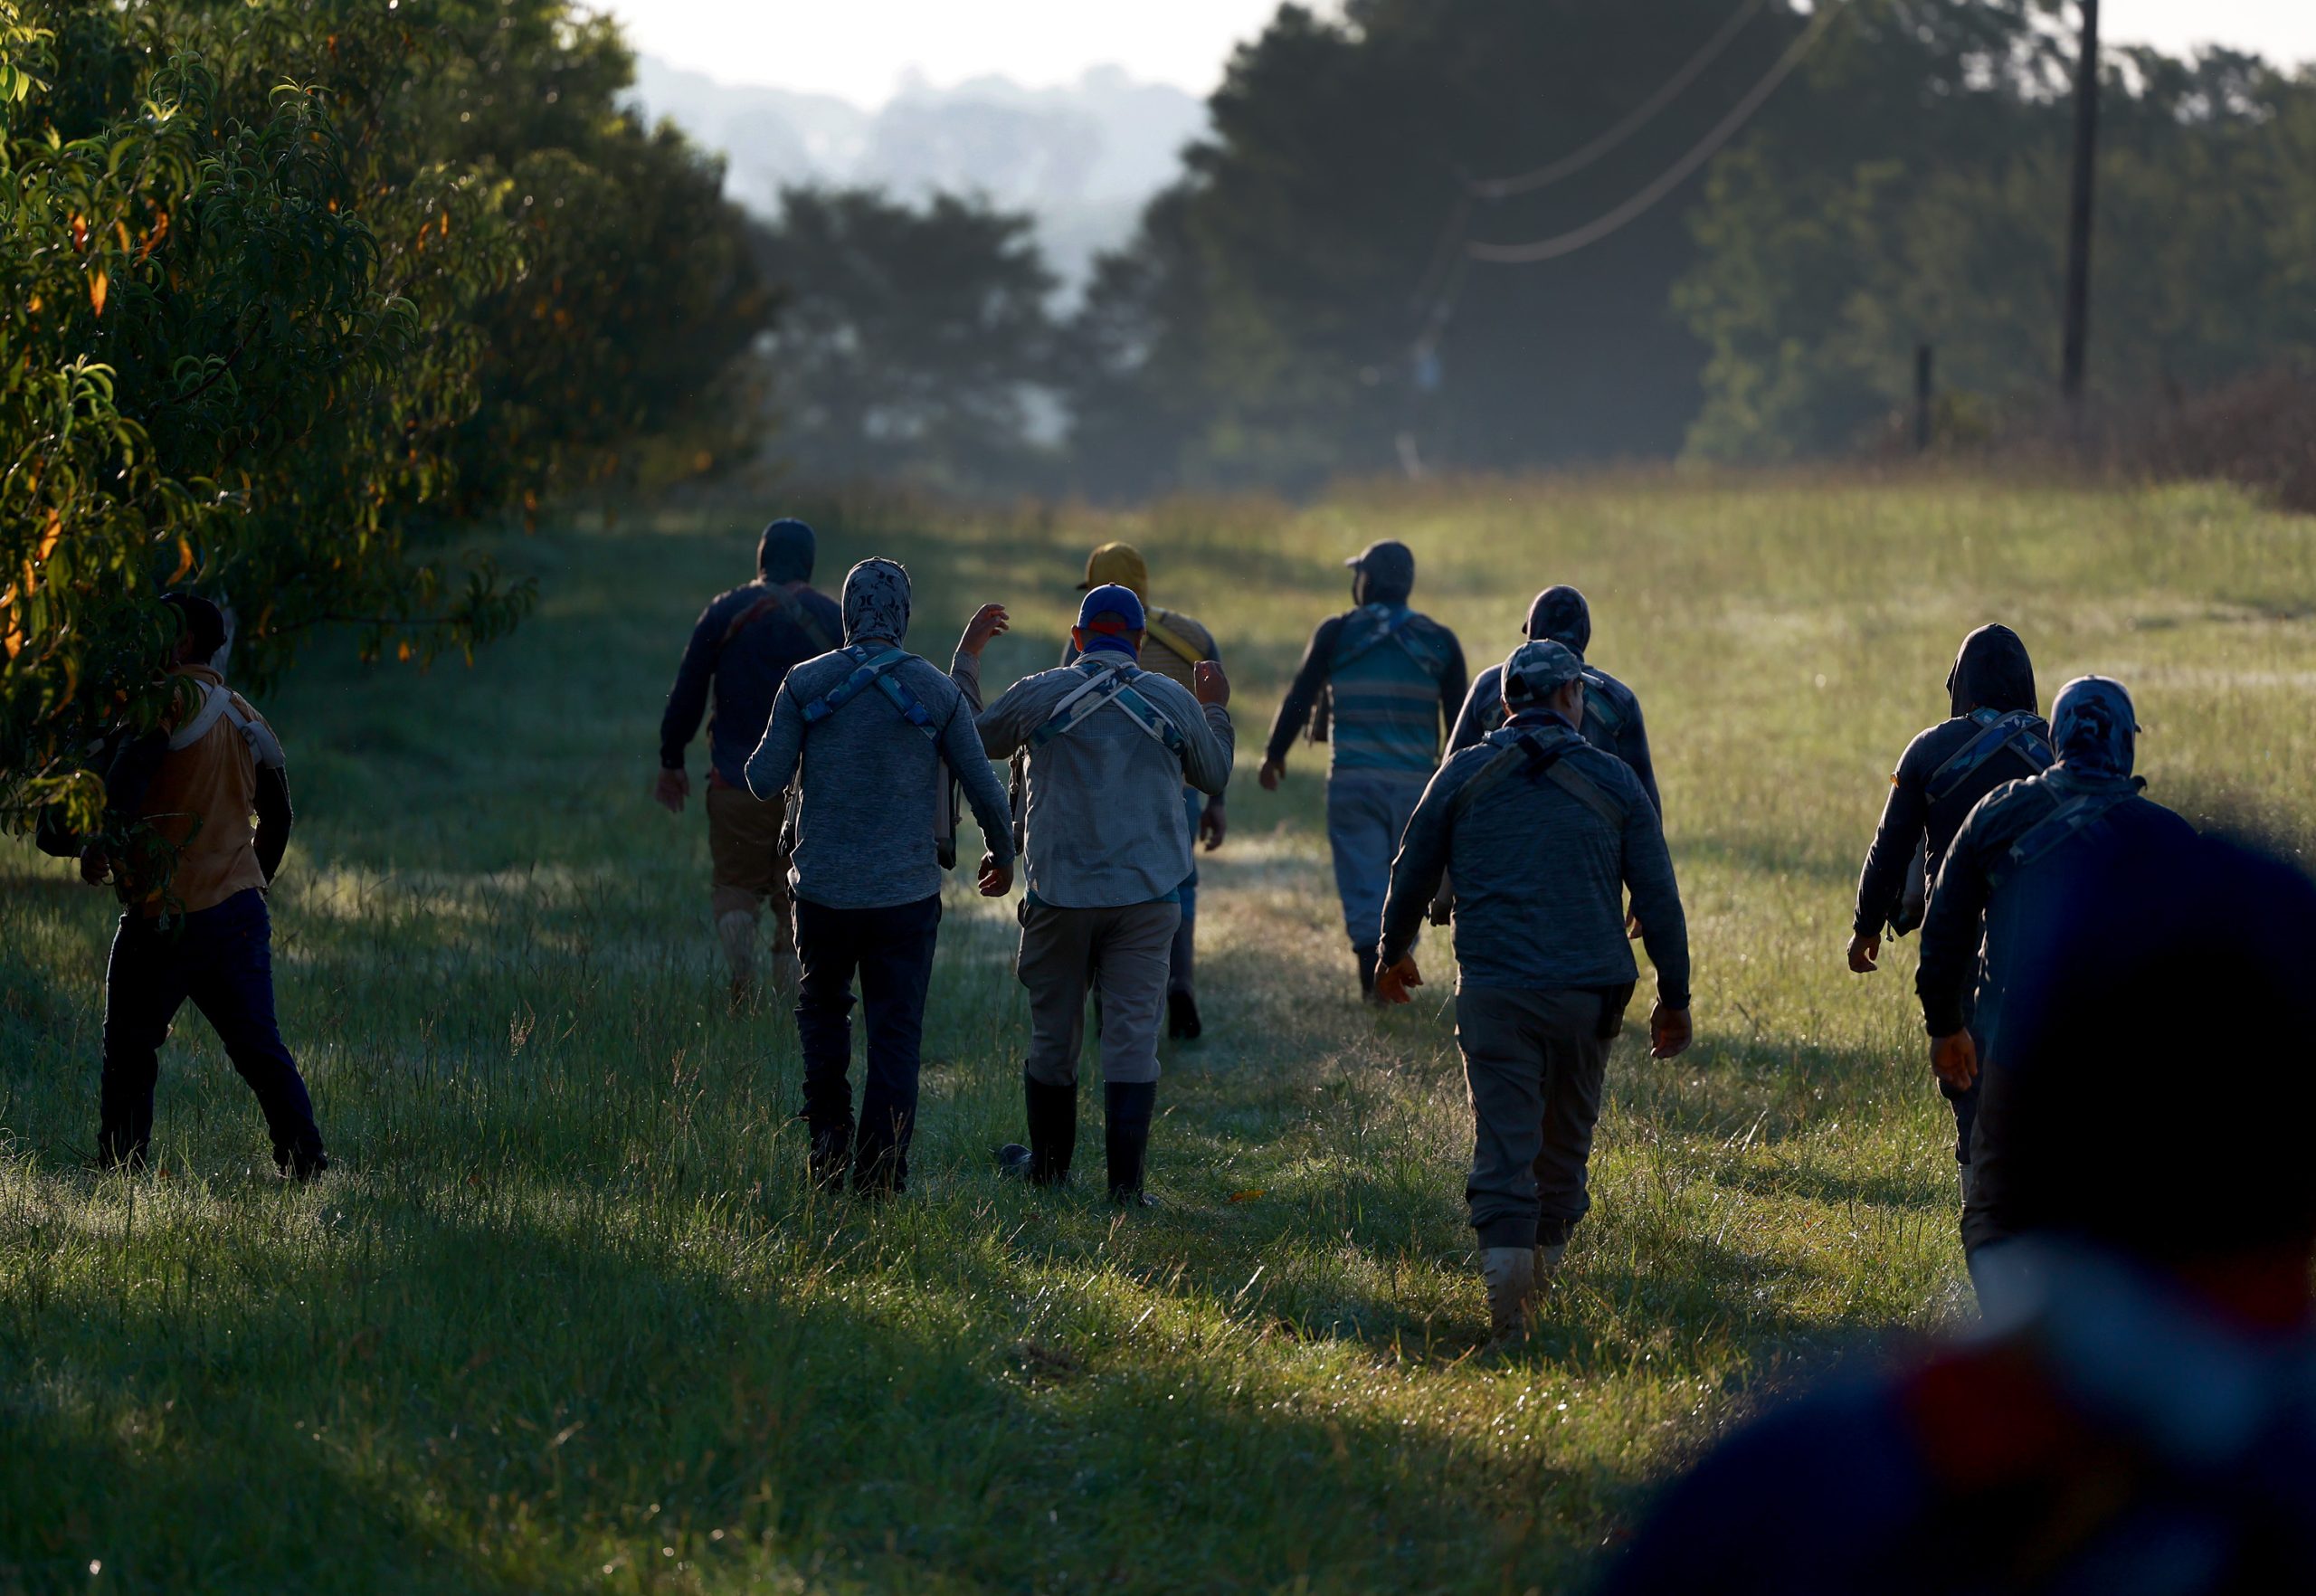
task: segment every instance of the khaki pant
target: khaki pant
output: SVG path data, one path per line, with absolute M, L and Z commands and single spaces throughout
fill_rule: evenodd
M 1457 1039 L 1464 1059 L 1475 1123 L 1475 1151 L 1466 1192 L 1470 1221 L 1482 1247 L 1531 1247 L 1562 1242 L 1589 1209 L 1588 1164 L 1610 1042 L 1599 1035 L 1607 1000 L 1598 990 L 1463 989 L 1457 995 Z
M 1154 1083 L 1159 1076 L 1157 1048 L 1167 988 L 1171 951 L 1181 907 L 1170 902 L 1099 908 L 1066 908 L 1024 902 L 1020 914 L 1022 934 L 1016 974 L 1030 994 L 1032 1034 L 1025 1069 L 1030 1078 L 1049 1086 L 1076 1085 L 1088 993 L 1099 993 L 1103 1079 L 1109 1085 Z
M 712 870 L 712 909 L 717 918 L 733 912 L 757 913 L 761 905 L 770 904 L 774 918 L 774 949 L 777 954 L 794 952 L 788 875 L 791 860 L 778 848 L 784 814 L 783 795 L 760 801 L 744 789 L 710 781 L 706 794 Z

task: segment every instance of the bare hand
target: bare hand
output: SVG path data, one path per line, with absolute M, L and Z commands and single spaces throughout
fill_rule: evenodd
M 1220 707 L 1229 705 L 1230 688 L 1226 673 L 1219 661 L 1204 660 L 1197 663 L 1193 670 L 1193 694 L 1201 705 Z
M 1206 851 L 1212 852 L 1221 846 L 1227 834 L 1227 819 L 1224 806 L 1219 800 L 1209 804 L 1201 815 L 1199 833 Z
M 1628 941 L 1637 941 L 1645 935 L 1637 913 L 1628 909 L 1625 925 Z
M 1649 1020 L 1652 1058 L 1667 1060 L 1685 1051 L 1691 1045 L 1693 1031 L 1689 1011 L 1685 1009 L 1670 1009 L 1660 999 L 1653 1006 Z
M 1931 1046 L 1931 1061 L 1934 1073 L 1942 1080 L 1959 1089 L 1969 1089 L 1979 1075 L 1979 1061 L 1974 1040 L 1966 1030 L 1947 1036 L 1933 1038 Z
M 1422 986 L 1423 982 L 1413 956 L 1409 955 L 1380 972 L 1376 983 L 1376 995 L 1385 1004 L 1404 1004 L 1412 1002 L 1412 988 Z
M 653 799 L 671 813 L 681 814 L 690 792 L 690 784 L 686 772 L 679 768 L 661 770 L 652 793 Z
M 1284 765 L 1277 761 L 1266 760 L 1258 771 L 1258 783 L 1266 792 L 1277 792 L 1284 774 Z
M 1000 862 L 993 854 L 985 852 L 979 864 L 977 874 L 978 889 L 982 896 L 993 898 L 1003 898 L 1010 892 L 1013 879 L 1013 866 L 1011 860 Z
M 1852 972 L 1862 974 L 1875 973 L 1878 968 L 1878 959 L 1882 939 L 1878 933 L 1857 932 L 1848 944 L 1847 955 L 1848 967 Z
M 988 603 L 982 606 L 969 622 L 960 641 L 958 652 L 978 659 L 989 641 L 1010 630 L 1010 617 L 1005 606 L 998 603 Z
M 92 886 L 101 885 L 109 879 L 111 869 L 109 856 L 100 848 L 91 846 L 82 853 L 80 861 L 80 875 L 84 883 Z

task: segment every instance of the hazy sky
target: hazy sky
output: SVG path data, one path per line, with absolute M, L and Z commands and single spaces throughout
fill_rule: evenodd
M 623 21 L 633 42 L 643 51 L 726 81 L 824 91 L 871 108 L 883 102 L 912 71 L 944 86 L 982 73 L 1002 73 L 1030 88 L 1073 81 L 1089 66 L 1115 62 L 1141 79 L 1168 82 L 1201 95 L 1215 86 L 1232 43 L 1258 32 L 1277 0 L 595 0 Z M 2216 41 L 2292 60 L 2316 60 L 2316 0 L 2104 0 L 2105 32 L 2117 42 L 2148 41 L 2172 48 Z

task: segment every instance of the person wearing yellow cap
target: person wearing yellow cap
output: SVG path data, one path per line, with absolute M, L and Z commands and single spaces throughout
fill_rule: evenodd
M 1144 604 L 1146 641 L 1140 659 L 1142 667 L 1195 691 L 1195 667 L 1202 661 L 1220 661 L 1220 650 L 1210 632 L 1195 618 L 1150 603 L 1148 569 L 1144 556 L 1131 544 L 1114 540 L 1095 548 L 1089 556 L 1081 593 L 1111 584 L 1130 589 Z M 1191 872 L 1180 889 L 1182 915 L 1171 952 L 1167 1000 L 1169 1037 L 1194 1040 L 1203 1031 L 1194 985 L 1195 922 L 1198 878 L 1194 848 Z M 1209 853 L 1220 847 L 1228 830 L 1223 794 L 1208 795 L 1186 784 L 1182 797 L 1192 836 Z M 1077 652 L 1074 644 L 1064 649 L 1063 664 L 1073 663 Z

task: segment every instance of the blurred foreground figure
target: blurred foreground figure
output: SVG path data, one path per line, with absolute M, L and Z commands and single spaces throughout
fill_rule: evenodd
M 708 709 L 709 770 L 706 800 L 712 867 L 711 905 L 718 937 L 729 965 L 734 1002 L 745 1002 L 755 994 L 756 921 L 768 902 L 774 913 L 773 964 L 775 986 L 793 992 L 798 974 L 788 895 L 788 861 L 780 848 L 786 805 L 781 791 L 761 799 L 748 790 L 745 767 L 769 724 L 775 696 L 791 668 L 839 647 L 843 624 L 836 604 L 809 585 L 816 554 L 816 535 L 802 520 L 773 521 L 761 537 L 756 580 L 719 595 L 702 611 L 668 696 L 660 730 L 660 766 L 654 798 L 671 812 L 680 813 L 691 787 L 685 768 L 686 749 Z
M 166 599 L 179 626 L 173 675 L 181 689 L 163 727 L 122 746 L 106 774 L 106 835 L 131 838 L 129 857 L 111 859 L 100 841 L 81 853 L 81 876 L 92 885 L 111 878 L 124 907 L 107 974 L 99 1157 L 107 1165 L 139 1170 L 147 1162 L 160 1048 L 188 999 L 209 1020 L 233 1066 L 255 1093 L 269 1127 L 277 1167 L 290 1178 L 308 1180 L 328 1166 L 305 1086 L 276 1020 L 266 888 L 280 865 L 293 822 L 283 752 L 272 728 L 207 663 L 225 644 L 224 617 L 214 603 L 187 594 Z
M 1928 893 L 1965 818 L 1996 787 L 2046 770 L 2055 758 L 2038 705 L 2031 661 L 2022 641 L 2008 627 L 1991 623 L 1971 632 L 1963 641 L 1946 681 L 1951 717 L 1920 733 L 1905 749 L 1891 779 L 1891 792 L 1860 876 L 1847 964 L 1858 974 L 1876 972 L 1884 926 L 1900 936 L 1922 924 Z M 1965 1202 L 1971 1185 L 1970 1145 L 1979 1088 L 1941 1080 L 1940 1088 L 1951 1105 L 1957 1126 L 1955 1154 Z M 1984 1032 L 1974 1029 L 1967 1003 L 1962 1022 L 1984 1054 Z
M 2087 676 L 2068 683 L 2055 699 L 2052 724 L 2056 763 L 2045 773 L 1997 787 L 1970 812 L 1941 866 L 1924 921 L 1917 979 L 1935 1074 L 1951 1088 L 1980 1092 L 1972 1129 L 1970 1185 L 1963 1210 L 1962 1240 L 1976 1278 L 1979 1250 L 2021 1230 L 2004 1167 L 2011 1131 L 2001 1107 L 2009 1041 L 2003 1034 L 2006 994 L 2055 923 L 2051 907 L 2092 872 L 2122 881 L 2158 879 L 2195 835 L 2184 819 L 2138 794 L 2146 783 L 2132 774 L 2137 728 L 2132 703 L 2120 682 Z M 2162 1093 L 2140 1099 L 2148 1114 L 2177 1094 Z M 2069 927 L 2096 936 L 2095 922 L 2070 921 Z M 2160 1183 L 2150 1178 L 2150 1201 Z
M 891 560 L 867 559 L 848 574 L 840 603 L 847 646 L 792 668 L 775 696 L 768 728 L 744 771 L 749 792 L 775 797 L 801 775 L 791 881 L 801 973 L 796 1010 L 813 1179 L 825 1189 L 840 1189 L 849 1166 L 857 1191 L 876 1195 L 904 1191 L 918 1099 L 924 1014 L 941 916 L 941 871 L 955 863 L 954 787 L 961 784 L 987 841 L 978 883 L 983 896 L 1002 897 L 1011 885 L 1013 851 L 1003 792 L 982 751 L 971 708 L 946 673 L 900 647 L 908 629 L 912 594 L 906 569 Z M 866 1024 L 866 1066 L 857 1145 L 850 1077 L 856 971 Z M 973 654 L 1006 623 L 1000 606 L 982 609 L 960 646 Z
M 1139 663 L 1194 692 L 1196 666 L 1204 661 L 1220 662 L 1220 651 L 1210 632 L 1193 617 L 1150 603 L 1148 571 L 1142 554 L 1130 544 L 1113 541 L 1092 550 L 1080 592 L 1112 584 L 1128 588 L 1144 603 L 1146 640 Z M 1192 869 L 1181 887 L 1181 918 L 1171 950 L 1167 1005 L 1167 1032 L 1177 1040 L 1196 1040 L 1203 1029 L 1194 993 L 1195 933 L 1199 879 L 1194 850 Z M 1210 852 L 1220 847 L 1228 830 L 1225 794 L 1208 795 L 1187 783 L 1182 788 L 1182 802 L 1195 838 Z M 1066 647 L 1063 663 L 1073 664 L 1078 653 L 1074 642 Z
M 1259 779 L 1266 790 L 1276 790 L 1285 772 L 1287 751 L 1298 731 L 1332 740 L 1332 760 L 1327 790 L 1327 826 L 1336 882 L 1362 995 L 1373 1000 L 1379 957 L 1376 938 L 1393 856 L 1406 824 L 1438 763 L 1443 728 L 1454 723 L 1466 696 L 1468 670 L 1455 633 L 1409 606 L 1415 574 L 1414 555 L 1403 543 L 1377 542 L 1350 561 L 1355 609 L 1316 628 L 1272 729 Z
M 1403 1003 L 1420 979 L 1410 949 L 1445 869 L 1456 879 L 1457 1029 L 1475 1118 L 1476 1146 L 1466 1197 L 1479 1244 L 1494 1333 L 1502 1337 L 1523 1330 L 1540 1277 L 1556 1268 L 1589 1204 L 1587 1168 L 1609 1053 L 1638 977 L 1623 923 L 1628 885 L 1659 982 L 1649 1026 L 1654 1056 L 1669 1059 L 1689 1043 L 1689 959 L 1683 907 L 1656 812 L 1632 768 L 1581 738 L 1587 689 L 1580 660 L 1549 639 L 1523 645 L 1497 671 L 1508 718 L 1480 745 L 1452 756 L 1429 784 L 1405 831 L 1381 924 L 1381 999 Z
M 1713 1592 L 2189 1596 L 2316 1590 L 2316 1339 L 2309 1283 L 2316 1254 L 2316 1168 L 2305 1144 L 2315 1114 L 2316 884 L 2292 868 L 2224 841 L 2197 839 L 2152 857 L 2128 879 L 2083 856 L 2054 865 L 2064 886 L 2036 905 L 2028 954 L 2008 993 L 1998 1064 L 2011 1132 L 2006 1176 L 2020 1238 L 1989 1255 L 1985 1334 L 1902 1373 L 1832 1388 L 1751 1426 L 1674 1488 L 1605 1586 L 1615 1596 Z M 2149 1179 L 2147 1105 L 2179 1101 L 2193 1080 L 2206 1149 L 2189 1181 Z
M 1135 664 L 1146 637 L 1142 603 L 1128 587 L 1104 584 L 1087 593 L 1072 638 L 1080 659 L 1018 681 L 978 717 L 983 748 L 995 759 L 1028 747 L 1027 894 L 1016 973 L 1030 995 L 1032 1035 L 1023 1077 L 1029 1141 L 1000 1150 L 1002 1169 L 1043 1186 L 1066 1181 L 1075 1152 L 1078 1064 L 1089 989 L 1099 995 L 1108 1192 L 1115 1202 L 1141 1204 L 1159 1068 L 1157 1044 L 1182 882 L 1190 872 L 1193 834 L 1180 793 L 1184 780 L 1206 794 L 1224 792 L 1235 751 L 1227 678 L 1215 661 L 1198 665 L 1192 691 Z M 978 655 L 961 651 L 956 679 L 970 700 L 979 702 Z
M 1555 585 L 1535 595 L 1523 632 L 1529 641 L 1552 640 L 1569 650 L 1580 662 L 1584 688 L 1583 738 L 1595 746 L 1619 757 L 1633 770 L 1651 804 L 1661 816 L 1662 807 L 1639 700 L 1628 687 L 1585 660 L 1592 632 L 1589 603 L 1581 593 L 1571 585 Z M 1500 665 L 1490 665 L 1474 679 L 1448 744 L 1450 755 L 1478 744 L 1505 721 Z

